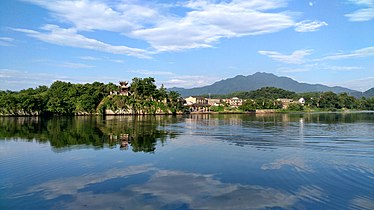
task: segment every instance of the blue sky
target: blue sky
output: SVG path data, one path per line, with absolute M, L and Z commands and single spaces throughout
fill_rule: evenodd
M 84 0 L 80 1 L 40 0 L 1 0 L 0 8 L 0 90 L 16 90 L 43 85 L 50 85 L 53 81 L 60 80 L 75 83 L 83 83 L 96 81 L 116 83 L 120 80 L 130 80 L 134 77 L 154 77 L 159 85 L 163 84 L 167 87 L 195 87 L 207 85 L 219 80 L 240 75 L 248 75 L 258 72 L 266 72 L 289 77 L 301 82 L 343 86 L 357 90 L 364 91 L 374 86 L 374 0 L 315 0 L 311 1 L 297 0 L 184 0 L 177 1 L 157 0 Z

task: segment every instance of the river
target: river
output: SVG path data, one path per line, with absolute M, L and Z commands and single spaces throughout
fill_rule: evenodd
M 0 117 L 0 209 L 374 209 L 374 113 L 353 113 L 270 114 L 261 115 L 251 114 L 228 115 L 208 114 L 181 116 L 144 116 L 70 117 L 39 118 L 27 117 Z

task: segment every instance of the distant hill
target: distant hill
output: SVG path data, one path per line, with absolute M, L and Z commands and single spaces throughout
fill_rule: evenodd
M 374 97 L 374 87 L 368 90 L 363 93 L 363 96 L 368 98 L 369 97 Z
M 182 88 L 173 88 L 167 89 L 179 92 L 183 97 L 190 96 L 202 95 L 207 94 L 226 94 L 234 92 L 243 91 L 249 91 L 256 90 L 263 87 L 274 87 L 299 93 L 304 92 L 322 92 L 331 91 L 335 93 L 339 93 L 346 92 L 350 94 L 355 95 L 364 94 L 361 92 L 342 87 L 337 86 L 331 87 L 325 85 L 317 84 L 313 84 L 301 83 L 287 77 L 280 77 L 270 73 L 262 73 L 258 72 L 254 74 L 246 76 L 240 75 L 236 76 L 236 77 L 223 80 L 214 83 L 214 84 L 202 87 L 188 89 Z M 368 94 L 373 94 L 374 90 Z

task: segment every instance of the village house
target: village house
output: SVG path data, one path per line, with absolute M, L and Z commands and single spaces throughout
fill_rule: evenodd
M 208 104 L 211 106 L 220 106 L 222 102 L 222 100 L 220 99 L 206 99 L 208 100 Z
M 305 103 L 305 99 L 303 98 L 301 98 L 297 101 L 292 100 L 294 99 L 279 98 L 281 99 L 277 99 L 277 101 L 280 101 L 282 105 L 283 110 L 284 109 L 287 109 L 290 104 L 293 103 L 298 103 L 302 105 L 306 104 Z
M 208 99 L 205 99 L 207 98 L 196 96 L 198 97 L 192 96 L 189 97 L 184 99 L 186 101 L 187 105 L 198 104 L 208 104 Z
M 189 111 L 192 112 L 206 112 L 210 111 L 209 107 L 212 106 L 208 104 L 208 99 L 207 99 L 203 97 L 197 97 L 191 96 L 189 97 L 184 99 L 185 101 L 185 106 L 189 107 Z
M 276 100 L 280 102 L 281 102 L 282 106 L 283 109 L 287 109 L 289 105 L 289 104 L 293 102 L 293 99 L 281 98 Z
M 237 97 L 235 97 L 228 99 L 224 99 L 224 102 L 228 104 L 229 106 L 237 108 L 238 107 L 242 105 L 243 104 L 243 100 Z

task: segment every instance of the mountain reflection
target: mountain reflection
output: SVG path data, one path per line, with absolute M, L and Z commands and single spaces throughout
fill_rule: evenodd
M 118 144 L 121 150 L 126 150 L 130 149 L 135 152 L 155 152 L 157 141 L 164 142 L 168 139 L 175 138 L 177 133 L 166 130 L 167 125 L 178 122 L 177 117 L 167 116 L 117 116 L 104 118 L 98 117 L 56 117 L 52 118 L 24 117 L 14 118 L 12 117 L 0 118 L 0 139 L 12 140 L 35 141 L 42 143 L 47 143 L 49 142 L 55 152 L 59 152 L 72 149 L 85 148 L 91 147 L 95 149 L 106 148 L 117 148 Z

